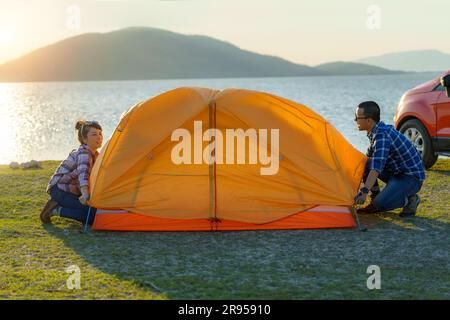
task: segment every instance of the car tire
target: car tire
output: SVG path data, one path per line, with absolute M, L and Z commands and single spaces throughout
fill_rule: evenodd
M 414 145 L 421 155 L 425 169 L 429 169 L 434 165 L 438 158 L 434 151 L 431 139 L 425 127 L 418 119 L 412 119 L 407 121 L 400 127 L 399 131 L 407 137 Z

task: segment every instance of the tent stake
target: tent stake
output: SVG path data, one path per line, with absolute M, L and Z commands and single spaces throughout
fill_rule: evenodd
M 87 228 L 90 215 L 91 209 L 91 208 L 89 205 L 88 213 L 85 224 L 84 228 L 84 232 L 82 232 L 86 234 L 87 232 Z
M 357 211 L 354 205 L 352 205 L 351 208 L 352 213 L 356 220 L 359 231 L 360 231 L 364 232 L 368 230 L 365 226 L 361 224 L 358 216 Z

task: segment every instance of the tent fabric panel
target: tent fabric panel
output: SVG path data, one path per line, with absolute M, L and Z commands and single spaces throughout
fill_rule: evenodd
M 269 230 L 315 229 L 326 228 L 351 228 L 356 226 L 353 218 L 349 209 L 345 207 L 317 207 L 306 211 L 301 212 L 279 220 L 264 224 L 257 224 L 228 220 L 221 220 L 221 222 L 215 225 L 206 219 L 167 219 L 131 213 L 121 210 L 115 211 L 103 210 L 99 209 L 92 229 L 99 230 L 132 231 L 211 231 L 215 230 L 220 231 Z

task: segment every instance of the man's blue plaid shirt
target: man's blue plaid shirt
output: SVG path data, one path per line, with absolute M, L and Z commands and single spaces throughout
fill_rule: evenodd
M 369 158 L 366 165 L 366 170 L 367 174 L 370 170 L 374 170 L 380 173 L 383 171 L 388 171 L 394 174 L 401 173 L 417 177 L 421 181 L 425 180 L 425 173 L 423 163 L 420 154 L 414 146 L 403 134 L 398 131 L 391 125 L 387 125 L 380 121 L 375 126 L 371 132 L 367 134 L 370 141 L 370 145 L 366 154 Z

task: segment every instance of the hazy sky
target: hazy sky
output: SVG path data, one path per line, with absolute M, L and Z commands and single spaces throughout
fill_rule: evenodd
M 147 26 L 165 29 L 185 34 L 202 34 L 233 43 L 241 48 L 261 53 L 279 56 L 294 62 L 311 65 L 338 60 L 351 60 L 389 52 L 428 49 L 437 49 L 450 54 L 450 24 L 449 20 L 450 0 L 373 0 L 210 0 L 0 0 L 0 63 L 19 56 L 31 50 L 77 34 L 89 32 L 103 32 L 131 26 Z

